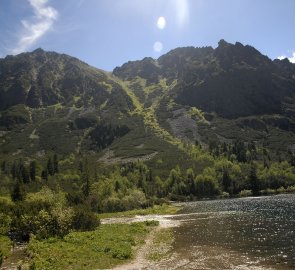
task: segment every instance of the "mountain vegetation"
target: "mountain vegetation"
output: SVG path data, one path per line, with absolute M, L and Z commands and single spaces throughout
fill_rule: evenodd
M 40 50 L 0 59 L 0 239 L 1 243 L 0 260 L 8 255 L 10 242 L 8 236 L 13 240 L 31 241 L 32 255 L 36 246 L 48 247 L 51 238 L 65 239 L 65 245 L 69 248 L 74 237 L 88 237 L 87 234 L 74 234 L 96 229 L 101 224 L 97 214 L 146 208 L 172 200 L 193 200 L 203 198 L 228 197 L 295 192 L 295 106 L 295 66 L 286 59 L 273 61 L 252 47 L 241 43 L 231 44 L 221 39 L 217 48 L 207 47 L 200 48 L 188 47 L 175 49 L 157 59 L 148 58 L 129 62 L 109 73 L 90 66 L 71 56 Z M 35 261 L 40 267 L 45 262 Z

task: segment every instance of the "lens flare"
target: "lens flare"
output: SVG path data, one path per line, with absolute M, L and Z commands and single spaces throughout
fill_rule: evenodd
M 156 41 L 153 46 L 154 51 L 157 52 L 161 52 L 163 48 L 163 46 L 162 42 L 158 41 Z

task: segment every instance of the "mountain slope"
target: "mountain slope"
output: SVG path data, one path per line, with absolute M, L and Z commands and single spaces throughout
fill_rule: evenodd
M 294 98 L 295 90 L 295 84 L 294 65 L 283 61 L 272 61 L 249 45 L 245 46 L 238 42 L 234 45 L 221 40 L 218 47 L 215 50 L 210 47 L 200 48 L 189 47 L 176 49 L 162 56 L 157 60 L 150 59 L 146 58 L 141 61 L 129 62 L 121 67 L 114 70 L 114 74 L 125 80 L 133 79 L 138 76 L 144 79 L 149 83 L 158 82 L 160 78 L 165 78 L 169 81 L 176 79 L 178 81 L 173 90 L 174 97 L 176 102 L 183 105 L 195 106 L 207 112 L 214 112 L 225 118 L 235 118 L 243 116 L 257 115 L 275 113 L 285 114 L 288 109 L 287 103 L 290 98 Z
M 1 156 L 20 157 L 46 157 L 48 153 L 56 152 L 64 156 L 91 154 L 96 160 L 110 164 L 132 160 L 148 160 L 157 167 L 163 160 L 168 159 L 171 164 L 176 163 L 170 156 L 176 153 L 189 163 L 191 159 L 185 151 L 181 150 L 183 141 L 201 145 L 206 150 L 212 142 L 227 143 L 239 139 L 268 147 L 275 158 L 277 151 L 283 154 L 295 146 L 294 132 L 295 128 L 294 110 L 295 76 L 295 65 L 286 60 L 271 60 L 249 45 L 245 46 L 240 43 L 230 44 L 221 39 L 217 48 L 208 47 L 198 48 L 191 47 L 175 49 L 157 59 L 148 58 L 138 61 L 132 61 L 114 69 L 113 74 L 94 68 L 73 57 L 53 52 L 48 52 L 38 49 L 31 53 L 25 53 L 0 59 L 0 100 Z
M 132 102 L 123 90 L 107 73 L 89 66 L 77 59 L 63 54 L 59 54 L 52 52 L 46 52 L 41 49 L 38 49 L 31 53 L 24 53 L 17 56 L 8 56 L 0 61 L 0 110 L 7 109 L 16 104 L 24 104 L 32 108 L 38 108 L 56 104 L 73 105 L 77 107 L 88 106 L 99 106 L 103 104 L 107 101 L 118 109 L 125 111 L 132 109 Z
M 295 65 L 286 60 L 271 60 L 249 45 L 244 46 L 240 43 L 231 44 L 221 39 L 217 48 L 207 47 L 200 48 L 188 47 L 175 49 L 157 59 L 146 58 L 141 61 L 128 62 L 121 67 L 114 68 L 113 73 L 125 81 L 147 108 L 157 100 L 157 105 L 154 109 L 159 123 L 174 135 L 182 139 L 188 139 L 206 145 L 213 141 L 230 141 L 238 138 L 248 141 L 254 141 L 269 144 L 272 150 L 284 152 L 293 147 L 294 141 L 293 135 L 295 120 L 294 108 L 295 82 Z M 195 118 L 195 124 L 189 119 Z M 287 138 L 279 143 L 280 138 Z

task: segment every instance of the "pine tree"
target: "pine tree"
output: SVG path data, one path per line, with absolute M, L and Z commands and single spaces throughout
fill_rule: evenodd
M 15 184 L 12 192 L 11 195 L 12 200 L 16 202 L 17 201 L 23 201 L 25 196 L 22 184 L 18 179 Z
M 254 196 L 255 195 L 259 195 L 259 180 L 257 176 L 257 172 L 256 167 L 254 163 L 251 163 L 249 179 L 250 185 Z
M 51 157 L 49 157 L 47 163 L 47 170 L 49 175 L 54 175 L 54 169 Z
M 231 180 L 231 179 L 229 175 L 228 170 L 224 168 L 223 171 L 222 182 L 224 189 L 225 192 L 230 192 Z
M 41 178 L 46 181 L 48 181 L 48 173 L 47 169 L 44 169 L 41 174 Z
M 84 183 L 83 188 L 83 192 L 85 197 L 88 197 L 90 193 L 90 185 L 89 172 L 88 161 L 86 158 L 84 165 L 84 170 L 82 174 L 82 179 Z
M 56 154 L 54 154 L 53 159 L 53 168 L 54 174 L 59 172 L 58 162 L 58 158 Z
M 87 197 L 89 196 L 90 192 L 90 186 L 89 175 L 87 171 L 82 174 L 82 179 L 84 183 L 83 188 L 82 188 L 84 196 Z
M 15 179 L 17 175 L 17 166 L 15 161 L 14 160 L 11 170 L 11 174 L 13 179 Z
M 23 183 L 27 183 L 26 184 L 30 182 L 30 175 L 28 170 L 26 166 L 22 165 L 21 168 L 21 176 Z
M 30 161 L 30 177 L 31 181 L 35 181 L 36 179 L 36 161 L 32 161 L 31 163 Z
M 4 161 L 6 160 L 2 161 L 1 166 L 1 171 L 4 173 L 6 173 L 6 161 Z

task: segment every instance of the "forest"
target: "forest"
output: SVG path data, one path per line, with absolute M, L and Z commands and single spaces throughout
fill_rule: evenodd
M 195 162 L 200 163 L 206 161 L 207 165 L 200 174 L 192 168 L 183 169 L 180 164 L 173 168 L 165 175 L 155 175 L 152 168 L 141 162 L 99 167 L 85 157 L 78 158 L 69 166 L 67 162 L 54 154 L 43 162 L 34 159 L 28 163 L 21 160 L 8 161 L 2 160 L 1 165 L 1 170 L 0 227 L 1 237 L 9 237 L 15 240 L 27 241 L 33 236 L 38 239 L 45 239 L 53 236 L 63 237 L 72 231 L 87 231 L 98 227 L 100 223 L 97 213 L 116 212 L 145 208 L 171 201 L 187 201 L 200 199 L 223 198 L 266 195 L 291 192 L 295 192 L 295 159 L 292 153 L 288 153 L 288 160 L 280 161 L 272 161 L 267 151 L 258 147 L 253 143 L 247 144 L 237 140 L 233 144 L 210 142 L 209 151 L 202 150 L 200 146 L 193 147 L 196 157 Z

